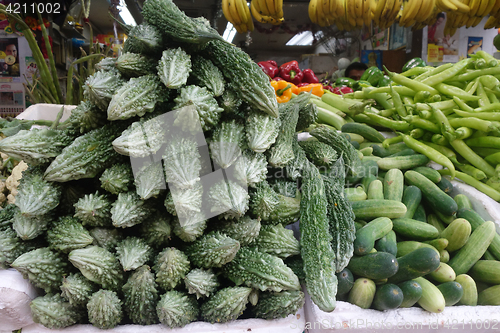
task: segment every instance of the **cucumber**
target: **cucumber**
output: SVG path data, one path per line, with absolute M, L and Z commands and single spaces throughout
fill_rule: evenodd
M 471 209 L 460 209 L 457 213 L 457 217 L 461 218 L 465 218 L 471 225 L 472 231 L 473 231 L 486 221 L 478 214 L 478 213 Z M 488 249 L 494 257 L 498 260 L 500 260 L 500 235 L 495 232 L 493 239 Z
M 376 292 L 376 286 L 374 282 L 370 279 L 366 278 L 358 278 L 354 283 L 352 288 L 349 293 L 347 301 L 352 304 L 356 305 L 364 309 L 368 309 L 371 305 Z
M 443 224 L 447 226 L 448 225 L 456 219 L 456 214 L 448 215 L 446 215 L 441 212 L 431 208 L 434 213 Z
M 375 249 L 379 252 L 385 252 L 390 253 L 395 256 L 396 256 L 397 252 L 397 246 L 396 235 L 395 233 L 392 229 L 391 231 L 381 238 L 376 241 L 375 244 Z
M 386 157 L 390 157 L 405 156 L 418 154 L 412 149 L 408 148 L 399 152 L 392 154 Z
M 440 235 L 448 240 L 448 245 L 445 249 L 449 252 L 453 252 L 459 249 L 465 245 L 471 234 L 471 226 L 469 222 L 465 219 L 461 218 L 457 218 L 452 222 L 442 231 Z
M 362 201 L 367 199 L 367 195 L 365 191 L 363 190 L 362 186 L 355 186 L 357 187 L 345 188 L 344 191 L 345 197 L 348 201 L 352 202 L 357 201 Z
M 480 259 L 487 260 L 496 260 L 496 259 L 491 253 L 489 250 L 486 250 L 482 258 Z M 491 247 L 491 244 L 490 245 Z
M 440 255 L 440 261 L 444 263 L 448 263 L 450 259 L 450 255 L 448 251 L 444 249 L 439 251 Z
M 376 179 L 369 184 L 367 195 L 367 199 L 376 199 L 383 200 L 384 198 L 384 191 L 383 184 L 380 180 Z
M 387 280 L 391 283 L 398 283 L 416 278 L 430 273 L 436 270 L 440 264 L 439 256 L 436 252 L 435 249 L 423 247 L 424 248 L 419 248 L 403 256 L 397 258 L 399 267 L 397 272 Z
M 381 252 L 375 252 L 377 253 L 372 253 L 362 256 L 353 256 L 350 261 L 347 267 L 353 274 L 360 277 L 364 277 L 375 280 L 388 278 L 396 273 L 398 269 L 398 263 L 395 256 L 389 253 Z
M 441 283 L 452 281 L 454 281 L 456 277 L 456 274 L 452 267 L 450 267 L 447 263 L 441 262 L 440 261 L 438 268 L 433 271 L 429 273 L 429 277 L 438 282 Z
M 363 148 L 359 150 L 363 155 L 364 156 L 371 156 L 373 153 L 373 148 L 371 147 L 366 147 L 364 148 Z
M 373 220 L 356 232 L 356 236 L 354 242 L 353 241 L 354 254 L 359 255 L 364 255 L 370 252 L 374 247 L 376 241 L 384 236 L 392 230 L 392 222 L 389 218 L 385 217 L 380 217 Z
M 491 243 L 496 232 L 495 225 L 492 221 L 485 222 L 473 231 L 466 244 L 458 250 L 454 257 L 450 259 L 449 264 L 454 270 L 457 275 L 467 273 L 472 266 L 481 258 Z
M 446 177 L 442 177 L 440 182 L 436 183 L 437 186 L 444 192 L 448 194 L 449 192 L 450 194 L 453 189 L 453 186 L 450 180 L 449 181 Z
M 356 231 L 360 229 L 367 224 L 365 221 L 355 221 L 355 227 Z
M 341 295 L 349 293 L 349 292 L 352 288 L 354 284 L 354 280 L 352 272 L 349 269 L 345 268 L 341 271 L 342 272 L 336 273 L 338 283 L 337 288 L 337 295 Z
M 427 240 L 437 238 L 439 235 L 439 231 L 433 226 L 425 222 L 418 221 L 413 219 L 403 218 L 397 218 L 393 220 L 393 230 L 399 235 L 407 238 L 413 240 Z
M 414 215 L 421 201 L 422 196 L 421 191 L 418 187 L 412 185 L 405 187 L 403 194 L 402 202 L 407 207 L 407 211 L 403 218 L 413 218 Z
M 478 294 L 478 305 L 500 305 L 500 285 L 496 285 L 491 287 L 490 287 L 482 291 Z
M 459 302 L 457 303 L 458 305 L 475 306 L 477 305 L 478 295 L 476 284 L 473 278 L 466 274 L 461 274 L 456 277 L 455 281 L 461 284 L 463 291 L 463 295 Z
M 402 290 L 396 285 L 391 283 L 387 283 L 382 285 L 377 288 L 373 301 L 373 308 L 380 310 L 385 310 L 396 309 L 402 304 L 404 297 Z
M 366 139 L 366 140 L 378 143 L 382 143 L 386 138 L 378 131 L 372 127 L 366 124 L 353 122 L 354 123 L 347 123 L 342 125 L 341 130 L 343 133 L 354 133 L 360 135 Z
M 385 157 L 389 156 L 404 150 L 408 149 L 408 148 L 404 142 L 401 142 L 397 143 L 389 145 L 389 147 L 385 148 L 387 153 L 387 155 L 383 157 Z
M 364 137 L 358 134 L 354 133 L 345 133 L 349 135 L 349 141 L 355 141 L 359 143 L 360 145 L 365 141 Z
M 377 286 L 380 285 L 386 284 L 388 280 L 387 278 L 383 279 L 375 280 L 374 281 Z
M 478 281 L 476 281 L 476 285 L 478 294 L 482 292 L 484 290 L 490 287 L 491 287 L 491 285 Z
M 397 255 L 396 255 L 398 258 L 404 256 L 417 249 L 422 248 L 429 248 L 434 250 L 438 256 L 440 255 L 439 251 L 436 249 L 431 245 L 424 243 L 416 241 L 401 241 L 397 243 Z
M 402 201 L 403 194 L 404 188 L 404 177 L 402 171 L 398 169 L 391 169 L 387 171 L 387 172 L 384 178 L 383 187 L 384 199 L 389 200 Z
M 419 300 L 422 295 L 422 289 L 419 283 L 414 280 L 410 280 L 408 281 L 402 282 L 398 284 L 398 287 L 402 290 L 404 298 L 403 297 L 403 302 L 401 303 L 400 308 L 408 308 L 413 306 Z
M 368 195 L 369 189 L 369 187 L 372 181 L 377 180 L 377 176 L 373 175 L 374 174 L 370 174 L 364 176 L 361 181 L 361 187 L 362 185 L 364 190 Z
M 459 210 L 463 208 L 465 208 L 472 209 L 472 205 L 470 199 L 464 194 L 457 194 L 454 198 L 454 199 L 457 203 L 458 208 Z
M 500 261 L 490 260 L 478 260 L 471 269 L 469 273 L 474 280 L 490 284 L 500 284 Z
M 417 302 L 422 308 L 430 312 L 436 313 L 440 313 L 444 311 L 445 305 L 445 301 L 444 297 L 441 292 L 436 286 L 426 279 L 422 277 L 420 277 L 413 279 L 418 283 L 419 283 L 422 289 L 422 295 Z
M 450 281 L 438 285 L 436 286 L 441 292 L 445 300 L 445 306 L 452 306 L 459 302 L 462 297 L 464 293 L 463 287 L 458 282 L 454 281 Z
M 424 166 L 420 166 L 413 169 L 415 171 L 420 173 L 435 183 L 436 183 L 440 182 L 442 177 L 440 173 L 436 170 L 432 168 Z
M 449 216 L 454 215 L 457 211 L 457 205 L 455 201 L 450 196 L 445 193 L 434 183 L 426 177 L 421 174 L 417 172 L 412 170 L 407 170 L 404 175 L 405 179 L 408 185 L 413 185 L 418 187 L 422 191 L 422 195 L 433 209 L 442 213 Z
M 383 170 L 398 169 L 404 170 L 409 169 L 427 164 L 429 160 L 425 155 L 419 154 L 415 154 L 413 155 L 403 156 L 389 157 L 385 157 L 377 161 L 379 168 Z
M 371 146 L 373 150 L 373 155 L 381 158 L 389 156 L 390 154 L 387 150 L 380 145 L 374 144 Z
M 428 221 L 427 220 L 427 216 L 424 205 L 421 202 L 416 209 L 413 215 L 413 219 L 424 222 Z
M 394 218 L 402 217 L 406 212 L 406 206 L 402 203 L 398 201 L 390 200 L 386 200 L 368 199 L 370 200 L 357 201 L 351 202 L 352 209 L 355 215 L 356 219 L 371 219 L 379 217 L 383 217 Z
M 427 223 L 428 223 L 436 228 L 440 234 L 446 227 L 440 219 L 434 214 L 429 214 L 427 217 Z
M 433 246 L 434 247 L 439 251 L 443 250 L 447 247 L 449 242 L 448 241 L 446 238 L 439 238 L 435 239 L 432 240 L 426 241 L 423 242 Z
M 349 141 L 352 146 L 357 150 L 361 149 L 360 148 L 360 143 L 356 141 Z

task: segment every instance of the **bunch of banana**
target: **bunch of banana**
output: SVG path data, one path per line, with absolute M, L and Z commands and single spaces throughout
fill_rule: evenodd
M 413 24 L 412 30 L 419 30 L 429 25 L 433 25 L 436 21 L 437 15 L 442 11 L 436 6 L 435 5 L 433 9 L 427 18 L 424 21 L 420 22 L 416 22 L 414 26 Z
M 284 22 L 283 5 L 283 0 L 252 0 L 250 5 L 252 14 L 256 21 L 262 23 L 269 23 L 274 25 L 278 25 Z
M 222 5 L 223 13 L 226 19 L 234 26 L 238 33 L 245 33 L 248 31 L 254 31 L 254 26 L 253 21 L 246 0 L 222 0 Z
M 371 24 L 372 16 L 372 0 L 310 0 L 309 5 L 309 16 L 312 22 L 321 26 L 329 26 L 335 23 L 340 30 L 352 30 L 357 27 L 362 28 L 364 24 L 368 26 Z
M 445 28 L 447 31 L 452 32 L 461 27 L 465 26 L 468 28 L 477 26 L 482 20 L 484 16 L 490 15 L 494 17 L 500 16 L 499 14 L 500 6 L 500 0 L 462 0 L 463 4 L 468 6 L 470 10 L 467 14 L 459 11 L 453 12 L 448 12 L 448 17 Z M 489 19 L 491 24 L 495 19 Z
M 420 29 L 425 26 L 424 22 L 436 18 L 438 12 L 438 8 L 436 6 L 436 1 L 440 0 L 407 0 L 403 2 L 403 7 L 401 11 L 401 15 L 399 19 L 399 25 L 406 27 L 414 26 L 414 29 Z M 430 23 L 433 24 L 434 22 Z
M 457 11 L 461 13 L 468 14 L 472 8 L 467 4 L 471 1 L 467 0 L 437 0 L 437 5 L 442 11 L 451 12 L 455 12 Z M 485 0 L 473 0 L 480 2 L 478 1 L 484 2 Z M 486 3 L 488 1 L 490 0 L 486 0 Z
M 485 25 L 484 29 L 499 28 L 500 28 L 500 0 L 496 0 L 494 6 L 491 11 L 490 16 L 485 24 Z
M 400 12 L 403 1 L 401 0 L 373 0 L 372 7 L 372 16 L 373 20 L 378 27 L 382 29 L 385 29 L 391 26 L 396 20 Z M 425 1 L 427 0 L 420 0 Z

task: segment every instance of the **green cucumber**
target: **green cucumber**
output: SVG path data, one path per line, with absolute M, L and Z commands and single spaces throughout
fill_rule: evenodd
M 387 153 L 387 155 L 383 157 L 385 157 L 389 156 L 404 150 L 408 149 L 408 148 L 404 142 L 400 142 L 398 143 L 392 144 L 385 148 Z
M 370 174 L 364 176 L 361 181 L 361 185 L 367 194 L 368 194 L 370 184 L 375 180 L 377 180 L 377 176 L 373 175 L 374 174 Z
M 434 280 L 440 283 L 448 282 L 450 281 L 454 281 L 456 277 L 456 274 L 452 267 L 450 267 L 447 263 L 441 262 L 440 261 L 438 268 L 428 274 Z
M 396 285 L 391 283 L 387 283 L 382 285 L 377 288 L 373 301 L 373 308 L 380 310 L 385 310 L 396 309 L 402 304 L 404 297 L 402 290 Z
M 373 148 L 371 147 L 366 147 L 358 150 L 364 155 L 362 156 L 371 156 L 373 153 Z
M 350 143 L 355 149 L 359 151 L 360 147 L 360 146 L 359 142 L 355 141 L 350 141 Z
M 414 215 L 421 201 L 422 196 L 421 191 L 418 187 L 412 185 L 405 187 L 403 194 L 402 202 L 404 203 L 407 208 L 406 214 L 402 217 L 407 218 L 413 218 Z
M 376 241 L 384 236 L 392 230 L 392 222 L 389 218 L 385 217 L 380 217 L 373 220 L 356 232 L 356 236 L 354 242 L 353 241 L 354 254 L 359 255 L 364 255 L 370 252 L 374 247 Z
M 463 295 L 459 302 L 457 303 L 458 305 L 475 306 L 477 305 L 478 295 L 477 286 L 476 288 L 476 283 L 472 277 L 466 274 L 461 274 L 456 277 L 455 281 L 461 284 L 463 291 Z
M 427 216 L 424 205 L 421 202 L 416 209 L 414 213 L 412 218 L 419 221 L 426 222 L 427 220 Z
M 465 218 L 471 224 L 472 232 L 485 222 L 484 220 L 478 213 L 471 209 L 460 209 L 457 213 L 457 217 L 461 218 Z M 488 249 L 494 257 L 498 260 L 500 260 L 500 235 L 495 232 L 493 239 Z
M 500 284 L 500 261 L 490 260 L 478 260 L 471 269 L 469 273 L 474 280 L 490 284 Z
M 364 221 L 355 221 L 355 227 L 356 231 L 360 229 L 365 225 L 368 224 Z
M 441 292 L 445 300 L 445 306 L 452 306 L 459 302 L 462 297 L 464 293 L 463 286 L 462 288 L 461 284 L 455 281 L 450 281 L 438 285 L 436 286 Z
M 376 199 L 383 200 L 384 198 L 384 189 L 383 184 L 380 180 L 376 179 L 371 182 L 368 188 L 367 197 L 367 199 Z
M 432 168 L 425 166 L 421 166 L 413 169 L 415 171 L 420 173 L 435 183 L 436 183 L 440 182 L 442 177 L 440 173 L 436 170 Z
M 354 280 L 352 272 L 347 268 L 344 268 L 341 272 L 337 273 L 336 274 L 338 283 L 337 288 L 337 295 L 341 295 L 346 294 L 351 290 L 354 284 Z
M 470 199 L 464 194 L 457 194 L 454 198 L 454 199 L 457 203 L 458 208 L 459 210 L 463 208 L 465 208 L 472 209 L 472 205 Z
M 371 305 L 376 292 L 376 286 L 374 282 L 370 279 L 366 278 L 358 278 L 354 283 L 352 288 L 349 293 L 347 301 L 352 304 L 359 306 L 361 308 L 366 309 L 370 308 Z
M 432 208 L 431 209 L 443 224 L 443 225 L 447 226 L 448 225 L 456 219 L 456 214 L 448 215 L 443 214 L 443 213 Z
M 406 206 L 402 203 L 398 201 L 391 200 L 387 200 L 369 199 L 370 200 L 355 201 L 351 203 L 352 209 L 355 215 L 356 219 L 371 219 L 379 217 L 383 217 L 394 218 L 402 217 L 406 212 Z
M 422 242 L 414 241 L 401 241 L 397 243 L 397 255 L 396 255 L 398 258 L 404 256 L 417 249 L 425 247 L 426 248 L 430 248 L 434 250 L 439 257 L 439 251 L 433 247 L 434 246 Z
M 428 223 L 436 228 L 440 234 L 446 227 L 442 221 L 434 214 L 429 214 L 427 217 L 427 223 Z
M 471 226 L 469 222 L 465 219 L 461 218 L 457 218 L 452 222 L 442 231 L 440 235 L 448 240 L 448 245 L 445 249 L 449 252 L 453 252 L 458 250 L 466 244 L 471 234 Z
M 344 193 L 345 193 L 345 197 L 348 201 L 352 202 L 357 201 L 362 201 L 367 199 L 367 195 L 365 191 L 363 190 L 362 186 L 357 186 L 355 187 L 349 188 L 345 188 Z
M 496 260 L 496 259 L 493 255 L 489 250 L 486 250 L 482 258 L 480 259 L 487 260 Z M 490 245 L 491 247 L 491 244 Z
M 450 216 L 455 214 L 457 210 L 457 205 L 455 201 L 449 195 L 444 192 L 434 183 L 426 177 L 421 174 L 417 172 L 412 170 L 407 170 L 404 175 L 405 179 L 408 185 L 413 185 L 418 187 L 422 191 L 422 195 L 433 209 L 442 213 L 446 215 Z
M 439 231 L 433 226 L 425 222 L 418 221 L 413 219 L 403 218 L 397 218 L 393 220 L 393 229 L 398 235 L 414 240 L 427 240 L 437 238 L 439 235 Z
M 385 140 L 385 137 L 378 131 L 372 127 L 366 124 L 353 122 L 354 123 L 347 123 L 341 126 L 341 131 L 344 133 L 354 133 L 363 136 L 366 140 L 374 142 L 381 143 Z
M 397 244 L 396 235 L 395 233 L 392 229 L 391 231 L 381 238 L 376 241 L 375 244 L 375 249 L 379 252 L 385 252 L 390 253 L 395 256 L 396 256 L 397 252 Z
M 445 249 L 439 251 L 440 255 L 440 261 L 444 263 L 448 263 L 450 259 L 450 255 L 448 251 Z
M 410 147 L 399 152 L 392 154 L 386 157 L 390 157 L 405 156 L 418 154 L 412 149 Z
M 411 307 L 416 304 L 422 295 L 422 289 L 420 285 L 417 281 L 413 280 L 410 280 L 399 283 L 398 286 L 402 291 L 404 296 L 403 301 L 400 306 L 400 308 L 407 308 Z
M 450 259 L 449 264 L 457 274 L 463 274 L 468 272 L 472 267 L 483 255 L 490 245 L 496 232 L 495 224 L 491 221 L 485 222 L 473 231 L 466 244 L 458 250 L 454 257 Z
M 433 246 L 434 247 L 439 251 L 443 250 L 447 247 L 449 243 L 448 239 L 444 238 L 437 238 L 432 240 L 426 241 L 423 242 Z
M 446 177 L 442 177 L 440 182 L 436 183 L 437 186 L 444 192 L 448 194 L 449 192 L 450 194 L 453 189 L 453 186 L 450 180 L 449 181 Z
M 440 264 L 439 256 L 434 249 L 423 247 L 415 250 L 403 256 L 397 258 L 399 267 L 397 272 L 387 280 L 391 283 L 398 283 L 428 274 L 436 270 Z
M 500 285 L 496 285 L 491 287 L 490 287 L 482 291 L 478 294 L 478 305 L 500 305 Z
M 389 200 L 402 201 L 403 194 L 404 188 L 404 177 L 402 171 L 398 169 L 391 169 L 387 171 L 387 172 L 384 178 L 383 187 L 384 199 Z
M 420 166 L 425 165 L 430 161 L 425 155 L 419 154 L 415 154 L 413 155 L 403 156 L 389 157 L 385 157 L 377 161 L 377 163 L 380 169 L 385 170 L 395 169 L 399 169 L 403 170 L 410 169 Z
M 426 279 L 422 277 L 419 277 L 414 280 L 421 285 L 422 291 L 422 295 L 417 302 L 424 310 L 435 313 L 440 313 L 444 311 L 445 305 L 445 301 L 444 297 L 439 289 L 432 283 Z
M 381 158 L 389 156 L 390 154 L 387 150 L 380 145 L 376 144 L 374 144 L 370 146 L 373 150 L 373 155 Z
M 387 278 L 397 273 L 398 267 L 398 263 L 395 256 L 389 253 L 383 252 L 375 252 L 377 253 L 372 253 L 362 256 L 353 256 L 350 261 L 347 267 L 354 275 L 375 280 Z

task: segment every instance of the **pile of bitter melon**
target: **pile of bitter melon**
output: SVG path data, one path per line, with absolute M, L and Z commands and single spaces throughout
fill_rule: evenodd
M 84 84 L 84 101 L 74 109 L 68 120 L 45 129 L 24 130 L 0 142 L 0 150 L 20 157 L 30 165 L 23 175 L 15 205 L 8 205 L 0 214 L 0 262 L 16 269 L 46 294 L 31 301 L 33 320 L 50 328 L 66 327 L 78 323 L 89 323 L 104 329 L 127 323 L 145 325 L 161 323 L 169 327 L 181 327 L 193 321 L 224 322 L 246 317 L 279 318 L 295 313 L 305 303 L 300 281 L 305 283 L 313 301 L 324 311 L 334 311 L 337 286 L 336 274 L 346 266 L 353 252 L 354 216 L 350 205 L 343 195 L 344 178 L 360 165 L 359 156 L 348 140 L 327 126 L 320 125 L 310 132 L 317 140 L 298 142 L 297 131 L 307 129 L 317 118 L 316 106 L 309 102 L 310 94 L 302 93 L 287 103 L 278 105 L 268 78 L 245 52 L 223 40 L 204 18 L 189 18 L 169 0 L 146 0 L 143 10 L 145 23 L 128 29 L 123 54 L 117 58 L 105 58 L 96 65 L 97 70 Z M 300 224 L 300 241 L 285 227 L 299 220 Z

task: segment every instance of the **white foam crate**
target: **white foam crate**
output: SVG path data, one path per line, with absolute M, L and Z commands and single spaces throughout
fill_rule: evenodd
M 338 301 L 336 309 L 332 313 L 323 312 L 311 301 L 310 296 L 306 294 L 305 312 L 306 318 L 306 328 L 309 333 L 323 333 L 327 331 L 347 330 L 353 333 L 387 332 L 395 330 L 421 332 L 500 332 L 500 306 L 456 306 L 446 307 L 444 311 L 438 314 L 428 312 L 418 307 L 381 311 L 370 309 L 363 309 L 355 305 L 346 302 Z M 462 182 L 453 180 L 453 189 L 451 196 L 461 193 L 469 196 L 473 208 L 483 219 L 495 222 L 497 228 L 500 232 L 500 204 L 476 189 Z

